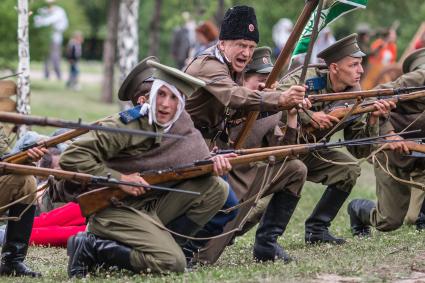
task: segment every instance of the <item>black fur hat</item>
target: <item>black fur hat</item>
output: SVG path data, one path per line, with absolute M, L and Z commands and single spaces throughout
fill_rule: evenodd
M 257 44 L 259 41 L 259 35 L 257 21 L 255 11 L 252 7 L 246 6 L 236 6 L 231 8 L 225 13 L 223 21 L 221 25 L 219 40 L 231 40 L 242 39 L 255 41 Z

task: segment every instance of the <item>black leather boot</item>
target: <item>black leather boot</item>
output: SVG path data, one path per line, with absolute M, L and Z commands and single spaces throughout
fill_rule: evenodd
M 277 238 L 283 234 L 300 198 L 284 192 L 276 192 L 273 196 L 261 220 L 258 228 L 256 232 L 255 242 L 253 252 L 254 259 L 258 261 L 266 261 L 283 260 L 285 264 L 292 260 L 282 247 L 277 242 Z
M 333 188 L 329 186 L 324 193 L 311 214 L 305 223 L 305 242 L 308 244 L 327 243 L 334 244 L 343 244 L 346 242 L 344 239 L 335 237 L 331 235 L 328 229 L 330 227 L 331 223 L 336 216 L 341 207 L 349 195 L 349 193 Z
M 131 265 L 130 260 L 130 254 L 132 250 L 131 248 L 116 241 L 104 239 L 98 237 L 91 233 L 80 232 L 76 235 L 69 238 L 67 245 L 67 252 L 69 257 L 68 268 L 68 276 L 71 278 L 75 277 L 78 278 L 84 278 L 88 273 L 96 268 L 101 267 L 105 268 L 116 267 L 119 269 L 126 269 L 134 272 L 135 271 Z
M 174 219 L 166 225 L 167 228 L 176 233 L 187 236 L 192 236 L 196 234 L 203 227 L 201 227 L 190 219 L 184 214 Z M 172 235 L 177 243 L 183 248 L 189 240 L 187 238 L 178 236 L 174 234 L 172 234 Z
M 367 237 L 371 235 L 370 228 L 370 213 L 375 206 L 375 203 L 372 201 L 364 199 L 356 199 L 351 201 L 348 206 L 347 211 L 350 217 L 350 223 L 352 234 L 355 236 Z
M 425 230 L 425 201 L 423 201 L 418 217 L 415 223 L 417 231 L 421 231 Z
M 21 276 L 40 277 L 41 274 L 33 271 L 23 263 L 27 253 L 29 241 L 34 220 L 35 211 L 35 207 L 33 204 L 22 216 L 19 221 L 8 221 L 5 234 L 5 238 L 1 254 L 0 275 L 11 276 Z M 29 206 L 26 204 L 22 204 L 18 203 L 10 207 L 9 212 L 9 217 L 17 217 Z

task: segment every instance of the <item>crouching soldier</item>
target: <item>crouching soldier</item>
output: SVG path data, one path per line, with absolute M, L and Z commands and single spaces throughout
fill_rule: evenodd
M 377 204 L 370 200 L 364 199 L 353 200 L 348 207 L 348 212 L 350 216 L 352 234 L 358 236 L 368 236 L 370 232 L 370 225 L 380 231 L 393 231 L 402 225 L 408 209 L 411 196 L 410 180 L 418 181 L 423 179 L 425 167 L 425 159 L 421 157 L 410 157 L 405 155 L 410 153 L 407 145 L 403 142 L 404 138 L 416 138 L 423 137 L 425 129 L 425 117 L 423 113 L 425 109 L 425 97 L 399 102 L 396 109 L 390 112 L 390 119 L 380 126 L 380 134 L 392 134 L 404 131 L 407 127 L 411 130 L 421 130 L 421 132 L 400 136 L 391 136 L 386 139 L 400 141 L 388 144 L 387 148 L 394 151 L 386 150 L 377 154 L 377 161 L 374 165 L 376 180 L 376 188 Z M 410 54 L 403 62 L 403 70 L 404 74 L 395 81 L 379 85 L 374 89 L 383 89 L 405 87 L 417 87 L 425 85 L 425 47 Z M 423 230 L 425 223 L 425 207 L 421 201 L 418 205 L 419 215 L 416 220 L 417 230 Z
M 299 157 L 308 168 L 307 180 L 316 183 L 321 183 L 328 186 L 316 205 L 311 214 L 305 222 L 305 243 L 310 244 L 322 243 L 339 244 L 345 243 L 344 239 L 334 236 L 329 232 L 329 227 L 352 190 L 361 171 L 359 167 L 349 155 L 333 149 L 327 149 L 319 152 L 307 154 Z M 317 55 L 327 63 L 324 67 L 312 66 L 307 69 L 306 82 L 309 87 L 310 94 L 345 92 L 360 90 L 359 82 L 363 72 L 362 59 L 365 55 L 358 46 L 356 33 L 335 42 Z M 374 104 L 377 110 L 370 114 L 358 115 L 353 115 L 338 127 L 335 132 L 342 129 L 346 140 L 378 135 L 378 126 L 379 116 L 383 115 L 393 106 L 386 102 L 378 102 Z M 340 120 L 326 113 L 336 107 L 344 106 L 347 101 L 337 101 L 335 102 L 323 102 L 313 103 L 311 110 L 307 110 L 308 114 L 300 113 L 301 122 L 304 127 L 309 126 L 316 129 L 315 134 L 319 133 L 319 137 L 327 137 L 328 141 L 331 135 L 327 134 Z M 278 89 L 284 90 L 299 83 L 301 71 L 299 68 L 281 79 Z M 349 152 L 358 158 L 366 157 L 372 150 L 372 145 L 346 147 Z
M 206 176 L 187 180 L 170 185 L 201 193 L 197 196 L 171 192 L 151 192 L 145 195 L 145 190 L 139 187 L 121 186 L 120 188 L 134 197 L 128 198 L 119 206 L 111 206 L 93 215 L 89 220 L 88 233 L 81 233 L 68 240 L 68 252 L 69 258 L 68 273 L 69 277 L 82 277 L 98 266 L 113 266 L 138 272 L 166 273 L 171 272 L 183 272 L 186 266 L 186 260 L 181 248 L 185 241 L 185 237 L 175 237 L 163 227 L 182 235 L 192 236 L 212 218 L 227 200 L 228 184 L 217 176 Z M 146 184 L 144 179 L 137 173 L 143 171 L 161 169 L 192 162 L 210 157 L 208 148 L 199 132 L 195 129 L 189 116 L 184 109 L 186 96 L 190 96 L 198 87 L 203 86 L 204 82 L 174 69 L 150 60 L 145 63 L 155 68 L 148 103 L 119 114 L 101 123 L 110 127 L 123 127 L 133 129 L 140 129 L 159 133 L 164 132 L 186 136 L 184 139 L 158 138 L 110 134 L 103 132 L 92 132 L 70 145 L 61 158 L 60 165 L 64 169 L 104 176 L 110 175 L 117 179 Z M 232 168 L 226 157 L 213 157 L 215 172 L 218 176 L 225 173 Z M 130 78 L 127 83 L 138 82 Z M 133 93 L 127 93 L 127 97 L 133 97 Z M 147 67 L 140 64 L 140 68 Z
M 35 208 L 34 202 L 36 189 L 36 179 L 32 176 L 27 176 L 9 174 L 5 175 L 0 175 L 0 207 L 3 207 L 17 200 L 21 201 L 10 206 L 8 210 L 8 219 L 1 255 L 0 275 L 5 276 L 23 276 L 38 277 L 42 274 L 33 271 L 23 263 L 26 256 L 30 237 L 34 220 Z M 8 140 L 4 132 L 3 126 L 0 122 L 0 156 L 4 155 L 8 150 Z M 40 159 L 47 150 L 35 148 L 28 151 L 28 156 L 31 161 L 36 161 Z

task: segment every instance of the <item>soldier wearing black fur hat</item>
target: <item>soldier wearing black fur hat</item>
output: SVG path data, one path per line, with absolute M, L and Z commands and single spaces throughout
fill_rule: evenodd
M 304 99 L 305 86 L 293 86 L 284 91 L 268 90 L 252 90 L 242 85 L 243 73 L 247 65 L 251 61 L 255 47 L 259 41 L 258 27 L 254 9 L 247 6 L 235 6 L 227 11 L 221 26 L 219 41 L 216 46 L 210 48 L 189 63 L 186 72 L 205 81 L 207 85 L 194 93 L 187 101 L 186 108 L 195 124 L 210 145 L 217 145 L 221 148 L 232 147 L 232 127 L 237 126 L 248 111 L 275 112 L 285 109 L 290 109 L 300 104 L 309 105 L 309 101 Z M 306 174 L 305 167 L 299 160 L 287 160 L 284 172 L 278 172 L 281 162 L 272 169 L 278 175 L 265 194 L 274 194 L 265 212 L 264 220 L 260 224 L 256 234 L 254 249 L 254 258 L 261 261 L 274 260 L 282 260 L 287 263 L 290 258 L 281 246 L 277 243 L 277 239 L 284 231 L 300 198 L 300 192 L 304 183 Z M 260 186 L 266 168 L 265 164 L 255 164 L 249 168 L 243 167 L 235 168 L 229 175 L 229 181 L 240 201 L 244 201 L 243 196 L 247 193 L 247 188 Z M 259 174 L 252 174 L 253 169 Z
M 348 212 L 350 216 L 352 233 L 356 235 L 366 236 L 370 234 L 370 225 L 380 231 L 393 231 L 402 225 L 408 209 L 411 196 L 410 184 L 399 180 L 412 180 L 422 182 L 425 168 L 425 160 L 422 158 L 405 156 L 410 153 L 401 136 L 394 136 L 386 138 L 392 140 L 397 140 L 401 142 L 388 144 L 387 148 L 394 150 L 381 152 L 376 156 L 379 163 L 375 162 L 377 206 L 372 200 L 361 199 L 353 200 L 348 207 Z M 389 134 L 402 131 L 409 125 L 409 130 L 421 129 L 421 133 L 408 135 L 404 137 L 422 137 L 425 130 L 425 98 L 419 98 L 414 100 L 400 102 L 390 114 L 390 119 L 380 126 L 380 134 Z M 403 75 L 395 81 L 376 86 L 376 89 L 382 89 L 421 86 L 425 86 L 425 47 L 410 54 L 403 62 Z M 425 206 L 420 202 L 419 216 L 416 220 L 417 230 L 425 229 Z M 389 175 L 379 164 L 387 168 L 393 176 Z
M 328 230 L 333 220 L 349 195 L 356 182 L 361 170 L 351 157 L 342 152 L 334 150 L 324 150 L 314 154 L 308 154 L 300 157 L 308 169 L 307 180 L 327 185 L 327 188 L 311 214 L 305 223 L 305 241 L 310 244 L 321 243 L 341 244 L 345 243 L 345 239 L 334 237 Z M 356 41 L 357 35 L 353 34 L 336 42 L 317 55 L 326 62 L 326 66 L 319 67 L 315 66 L 307 69 L 306 83 L 309 87 L 309 93 L 315 94 L 339 92 L 360 90 L 359 80 L 363 73 L 362 58 L 365 54 L 359 48 Z M 337 129 L 344 129 L 344 136 L 346 140 L 371 136 L 378 134 L 378 117 L 385 114 L 393 106 L 385 102 L 375 102 L 376 111 L 371 114 L 351 117 Z M 307 110 L 309 115 L 302 113 L 300 115 L 302 125 L 316 128 L 319 132 L 319 136 L 323 137 L 339 120 L 335 117 L 325 114 L 332 108 L 345 105 L 346 101 L 323 103 L 314 103 L 311 110 Z M 299 83 L 301 69 L 296 69 L 281 80 L 278 89 L 284 90 Z M 366 157 L 371 151 L 371 145 L 348 147 L 349 152 L 358 157 Z

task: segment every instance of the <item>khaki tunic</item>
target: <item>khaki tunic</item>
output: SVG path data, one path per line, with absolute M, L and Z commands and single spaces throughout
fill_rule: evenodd
M 185 72 L 200 79 L 205 81 L 207 85 L 197 91 L 188 98 L 186 102 L 186 109 L 191 116 L 196 128 L 200 130 L 205 138 L 212 139 L 218 130 L 223 130 L 226 111 L 229 111 L 229 118 L 232 119 L 238 118 L 242 115 L 236 111 L 273 111 L 277 112 L 279 110 L 278 101 L 281 92 L 264 92 L 251 90 L 245 87 L 241 86 L 241 79 L 240 75 L 234 73 L 221 55 L 216 46 L 213 46 L 192 61 L 185 70 Z
M 381 231 L 389 231 L 394 230 L 401 226 L 409 208 L 409 203 L 411 203 L 411 194 L 416 195 L 413 201 L 411 209 L 410 222 L 414 222 L 416 219 L 424 198 L 424 194 L 422 191 L 413 193 L 410 188 L 409 184 L 403 183 L 396 180 L 383 171 L 379 165 L 375 163 L 377 206 L 371 212 L 371 224 Z M 425 98 L 420 98 L 414 100 L 398 103 L 396 108 L 391 112 L 389 121 L 381 125 L 381 135 L 392 131 L 399 132 L 403 130 L 418 117 L 420 118 L 408 130 L 420 129 L 425 132 L 425 115 L 419 117 L 425 109 Z M 424 184 L 425 162 L 425 158 L 419 158 L 407 157 L 391 151 L 385 151 L 389 159 L 389 168 L 392 174 L 401 179 L 417 181 Z M 405 74 L 393 82 L 379 85 L 375 89 L 422 86 L 425 85 L 425 70 L 418 70 Z M 384 153 L 376 155 L 385 167 L 386 159 Z M 424 136 L 420 133 L 417 135 L 414 134 L 406 137 Z
M 325 185 L 331 185 L 338 189 L 345 191 L 350 192 L 360 174 L 361 170 L 359 166 L 355 164 L 338 165 L 329 163 L 324 161 L 312 154 L 308 154 L 299 157 L 306 165 L 308 170 L 307 180 L 317 183 L 321 183 Z M 347 140 L 375 136 L 378 134 L 378 125 L 372 127 L 367 124 L 367 115 L 356 116 L 354 122 L 350 117 L 348 125 L 344 123 L 340 129 L 344 127 L 344 138 Z M 321 77 L 326 80 L 326 88 L 315 92 L 314 94 L 329 93 L 334 93 L 329 77 L 327 68 L 309 67 L 307 73 L 306 78 Z M 342 152 L 330 149 L 317 152 L 318 154 L 326 159 L 344 163 L 354 161 L 354 159 Z M 313 104 L 311 110 L 307 110 L 311 116 L 314 112 L 323 111 L 326 113 L 335 107 L 343 106 L 347 101 L 339 101 L 335 102 L 322 102 Z M 291 86 L 299 83 L 301 70 L 296 70 L 283 78 L 279 83 L 278 89 L 285 90 Z M 374 149 L 369 145 L 363 146 L 347 147 L 350 153 L 359 158 L 365 157 Z M 299 115 L 304 126 L 310 124 L 311 120 L 304 112 Z M 347 88 L 346 91 L 352 91 L 359 90 L 360 86 L 359 87 Z M 324 136 L 325 132 L 319 135 Z
M 36 183 L 36 179 L 32 176 L 28 176 L 8 174 L 9 175 L 0 175 L 0 208 L 12 202 L 25 196 L 28 197 L 20 202 L 24 204 L 29 204 L 33 202 L 35 197 Z M 4 131 L 3 123 L 0 123 L 0 157 L 4 154 L 8 153 L 9 149 L 8 143 L 8 139 Z M 0 214 L 4 212 L 4 210 L 0 210 Z
M 217 212 L 225 203 L 228 192 L 228 185 L 221 178 L 210 176 L 200 177 L 169 185 L 200 192 L 201 196 L 195 196 L 176 193 L 153 192 L 138 198 L 129 198 L 125 200 L 123 207 L 108 207 L 90 218 L 88 230 L 101 237 L 112 239 L 128 245 L 133 248 L 130 259 L 133 268 L 139 271 L 148 271 L 156 273 L 165 273 L 171 271 L 182 272 L 186 265 L 184 256 L 180 248 L 169 232 L 164 230 L 153 223 L 155 221 L 163 225 L 184 214 L 200 227 L 204 226 Z M 199 132 L 193 126 L 188 114 L 184 112 L 172 127 L 169 133 L 186 134 L 187 138 L 182 140 L 153 138 L 141 136 L 114 134 L 103 132 L 90 132 L 69 146 L 61 157 L 60 164 L 63 169 L 105 176 L 109 173 L 119 180 L 122 173 L 127 174 L 149 169 L 167 168 L 188 163 L 196 160 L 208 157 L 209 151 Z M 123 124 L 115 115 L 101 124 L 111 127 L 122 127 L 157 132 L 162 131 L 154 125 L 149 125 L 147 117 L 143 117 L 127 124 Z M 190 237 L 197 231 L 191 231 Z M 152 155 L 151 151 L 157 153 Z

